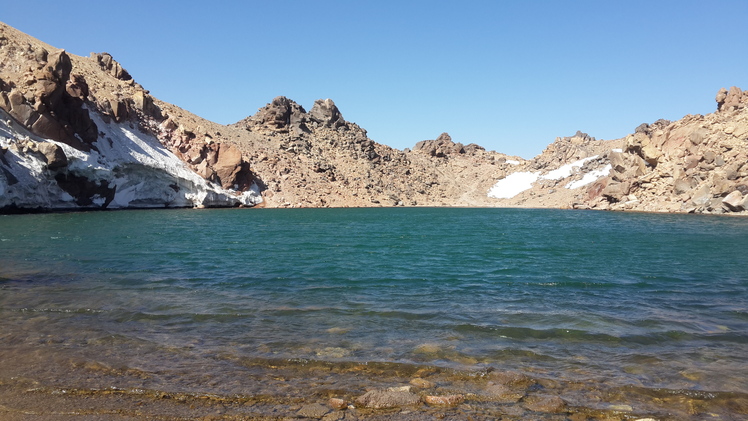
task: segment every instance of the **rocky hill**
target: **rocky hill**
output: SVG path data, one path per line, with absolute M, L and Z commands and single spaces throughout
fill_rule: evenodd
M 610 141 L 598 141 L 582 133 L 568 138 L 559 138 L 535 159 L 528 161 L 507 177 L 496 184 L 489 194 L 498 198 L 497 206 L 559 207 L 660 212 L 727 213 L 748 213 L 748 94 L 733 86 L 729 91 L 723 88 L 717 93 L 717 112 L 707 115 L 689 115 L 675 122 L 663 120 L 638 126 L 634 133 L 624 138 Z
M 36 40 L 4 24 L 0 24 L 0 209 L 7 211 L 149 207 L 191 207 L 253 205 L 261 201 L 259 193 L 251 188 L 251 178 L 247 164 L 233 146 L 194 140 L 190 132 L 175 125 L 142 87 L 107 53 L 93 54 L 87 58 L 72 55 Z M 199 163 L 180 160 L 181 149 L 186 153 L 200 154 L 212 173 L 207 177 L 200 177 L 192 170 L 200 168 Z M 174 154 L 165 148 L 162 139 L 178 142 Z
M 252 115 L 232 125 L 219 125 L 152 97 L 109 53 L 95 53 L 83 58 L 50 46 L 0 23 L 0 208 L 3 212 L 87 208 L 245 206 L 288 207 L 403 206 L 509 206 L 718 213 L 746 212 L 748 127 L 746 112 L 747 94 L 736 88 L 718 92 L 718 112 L 705 116 L 687 116 L 676 122 L 660 121 L 639 126 L 632 135 L 622 139 L 601 141 L 582 133 L 557 139 L 539 156 L 529 161 L 488 150 L 474 144 L 455 143 L 445 132 L 433 140 L 420 141 L 410 150 L 397 150 L 369 139 L 364 129 L 346 119 L 331 99 L 317 100 L 308 111 L 288 98 L 278 97 Z

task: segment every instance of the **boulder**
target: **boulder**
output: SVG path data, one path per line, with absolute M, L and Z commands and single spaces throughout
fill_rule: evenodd
M 51 170 L 56 170 L 67 166 L 68 161 L 63 149 L 59 146 L 50 142 L 40 142 L 37 146 L 40 153 L 42 153 L 47 163 L 47 167 Z
M 336 128 L 345 124 L 345 122 L 338 108 L 331 99 L 320 99 L 315 101 L 313 106 L 309 113 L 309 117 L 312 121 L 324 126 L 322 127 Z
M 728 210 L 735 212 L 739 212 L 745 210 L 744 205 L 744 199 L 743 195 L 739 190 L 735 190 L 722 199 L 722 203 L 724 207 Z
M 734 110 L 745 105 L 748 100 L 748 92 L 743 92 L 740 88 L 733 86 L 728 90 L 724 88 L 720 89 L 715 99 L 718 105 L 718 111 L 727 111 Z
M 701 207 L 708 206 L 711 202 L 712 196 L 710 187 L 708 184 L 704 184 L 692 195 L 691 201 L 694 206 Z
M 236 184 L 236 177 L 242 169 L 242 164 L 243 162 L 241 153 L 239 149 L 229 144 L 224 143 L 219 146 L 217 159 L 213 167 L 215 172 L 218 177 L 223 188 L 230 189 Z
M 629 194 L 631 190 L 631 184 L 628 182 L 619 182 L 613 181 L 608 183 L 606 187 L 601 191 L 601 195 L 611 202 L 618 202 L 623 200 L 625 196 Z

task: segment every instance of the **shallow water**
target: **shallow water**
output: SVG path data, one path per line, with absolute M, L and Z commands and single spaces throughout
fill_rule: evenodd
M 748 393 L 748 276 L 745 269 L 748 219 L 689 215 L 630 214 L 556 210 L 399 208 L 395 209 L 204 210 L 134 211 L 1 216 L 0 226 L 0 378 L 28 378 L 40 384 L 87 388 L 111 386 L 112 377 L 91 376 L 91 372 L 116 376 L 119 387 L 141 387 L 154 390 L 227 394 L 268 393 L 241 380 L 251 372 L 248 361 L 356 364 L 379 362 L 438 367 L 467 373 L 510 369 L 570 382 L 583 381 L 614 387 Z

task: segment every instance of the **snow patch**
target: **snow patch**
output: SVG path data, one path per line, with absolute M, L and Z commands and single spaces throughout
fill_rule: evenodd
M 538 177 L 538 173 L 528 172 L 515 172 L 500 180 L 488 191 L 488 196 L 499 199 L 509 199 L 526 190 L 530 189 L 533 183 L 537 181 Z
M 598 158 L 598 155 L 590 157 L 581 159 L 568 164 L 562 166 L 555 170 L 551 171 L 544 175 L 539 177 L 540 179 L 555 180 L 559 180 L 571 176 L 574 168 L 580 168 L 587 162 Z
M 513 160 L 507 159 L 505 162 L 512 165 L 519 165 L 520 163 L 519 161 L 515 160 Z
M 596 181 L 600 178 L 608 175 L 612 168 L 612 164 L 608 164 L 602 168 L 595 170 L 589 172 L 584 175 L 582 179 L 575 181 L 566 184 L 565 188 L 570 189 L 574 189 L 582 187 L 592 183 Z
M 115 189 L 114 197 L 107 207 L 112 208 L 143 207 L 202 207 L 243 205 L 252 206 L 263 201 L 256 185 L 247 192 L 227 190 L 207 181 L 194 172 L 182 161 L 169 151 L 153 136 L 131 128 L 129 123 L 105 122 L 97 112 L 93 111 L 89 113 L 101 135 L 90 152 L 80 151 L 68 145 L 36 136 L 12 120 L 0 109 L 0 146 L 8 149 L 0 158 L 0 208 L 12 205 L 22 208 L 66 209 L 79 207 L 75 199 L 58 185 L 55 179 L 57 172 L 49 170 L 43 155 L 23 149 L 20 144 L 49 142 L 62 148 L 68 160 L 67 174 L 86 178 L 100 185 L 104 184 Z M 91 198 L 95 207 L 103 207 L 108 199 L 98 195 Z
M 488 196 L 499 199 L 510 199 L 526 190 L 530 189 L 534 183 L 540 180 L 560 180 L 569 177 L 573 174 L 575 168 L 580 168 L 589 161 L 596 160 L 599 156 L 595 156 L 584 158 L 562 166 L 543 175 L 538 172 L 515 172 L 500 180 L 488 191 Z M 587 173 L 581 180 L 568 183 L 565 188 L 570 189 L 581 187 L 595 181 L 600 177 L 607 174 L 610 169 L 610 164 L 604 168 Z

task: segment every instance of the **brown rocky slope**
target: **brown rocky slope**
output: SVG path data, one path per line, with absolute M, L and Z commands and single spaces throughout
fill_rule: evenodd
M 346 119 L 331 99 L 317 100 L 309 111 L 288 98 L 278 97 L 251 116 L 231 125 L 216 124 L 153 97 L 108 53 L 95 53 L 83 58 L 50 46 L 0 23 L 0 108 L 38 139 L 29 147 L 16 147 L 14 154 L 44 154 L 45 171 L 67 190 L 82 197 L 79 203 L 90 203 L 95 197 L 115 194 L 103 190 L 101 181 L 78 186 L 74 174 L 68 170 L 62 144 L 82 151 L 95 150 L 106 137 L 94 121 L 124 125 L 154 138 L 207 182 L 239 194 L 259 189 L 265 207 L 432 206 L 508 206 L 580 208 L 669 212 L 746 213 L 748 189 L 748 119 L 746 108 L 748 95 L 737 88 L 719 91 L 717 112 L 704 116 L 687 116 L 676 122 L 662 121 L 640 125 L 632 135 L 616 140 L 597 140 L 583 133 L 558 139 L 531 161 L 486 150 L 478 145 L 455 143 L 446 132 L 434 139 L 418 142 L 412 149 L 398 150 L 370 140 L 364 129 Z
M 561 207 L 659 212 L 722 213 L 748 213 L 748 94 L 733 86 L 729 91 L 723 88 L 717 93 L 717 111 L 707 115 L 689 115 L 675 122 L 659 120 L 652 124 L 641 124 L 631 136 L 611 141 L 599 141 L 580 133 L 568 138 L 559 138 L 540 155 L 517 168 L 516 172 L 543 174 L 562 165 L 588 158 L 585 162 L 567 176 L 550 180 L 539 179 L 525 190 L 511 197 L 496 200 L 498 206 Z M 582 187 L 566 188 L 570 183 L 577 182 L 595 170 L 599 171 L 598 176 Z

